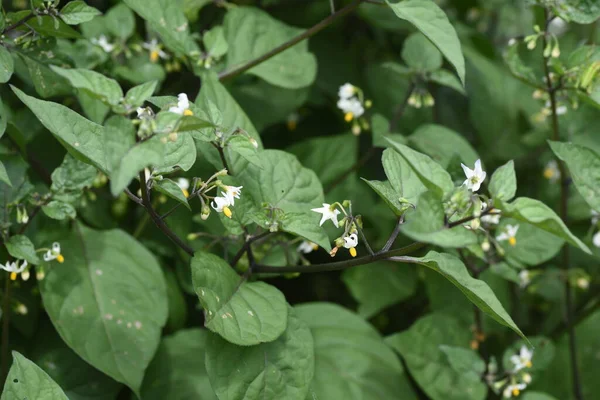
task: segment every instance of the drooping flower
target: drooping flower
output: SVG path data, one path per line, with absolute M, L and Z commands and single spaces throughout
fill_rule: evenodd
M 177 183 L 178 187 L 182 190 L 183 193 L 186 198 L 189 197 L 189 192 L 188 190 L 190 186 L 190 183 L 188 179 L 186 178 L 180 177 L 179 179 L 178 177 Z
M 52 249 L 47 251 L 43 256 L 44 261 L 48 262 L 56 259 L 59 263 L 63 263 L 64 261 L 64 257 L 61 253 L 61 248 L 59 243 L 58 242 L 54 242 L 52 246 Z
M 532 368 L 532 363 L 533 351 L 528 349 L 524 344 L 520 349 L 520 350 L 518 355 L 512 355 L 509 360 L 513 363 L 515 372 L 519 371 L 525 368 Z
M 344 237 L 344 248 L 345 248 L 349 249 L 350 255 L 355 258 L 357 254 L 356 247 L 358 243 L 358 237 L 356 233 L 353 233 L 349 235 Z
M 114 50 L 115 46 L 114 44 L 109 43 L 107 38 L 105 35 L 101 35 L 97 38 L 92 38 L 91 41 L 94 44 L 102 48 L 106 53 L 110 53 Z
M 189 107 L 190 105 L 189 100 L 187 94 L 181 92 L 178 96 L 178 101 L 177 106 L 173 106 L 169 108 L 169 112 L 172 112 L 181 115 L 188 116 L 193 115 L 193 113 L 190 109 Z
M 495 237 L 499 241 L 503 241 L 508 240 L 508 241 L 511 246 L 515 246 L 517 242 L 516 237 L 519 227 L 519 225 L 512 225 L 508 224 L 507 226 L 506 224 L 505 230 L 497 236 Z
M 318 249 L 318 245 L 312 242 L 304 240 L 299 246 L 298 245 L 297 251 L 302 253 L 304 254 L 308 254 Z
M 467 178 L 462 185 L 466 185 L 468 189 L 473 190 L 471 191 L 476 192 L 480 189 L 481 183 L 486 179 L 486 172 L 482 170 L 481 164 L 481 160 L 479 158 L 475 163 L 474 169 L 472 170 L 465 165 L 461 163 L 461 166 Z
M 142 45 L 143 48 L 149 51 L 150 55 L 150 59 L 153 63 L 157 62 L 159 58 L 164 59 L 168 59 L 169 57 L 162 49 L 162 45 L 158 43 L 158 39 L 154 38 L 149 42 L 144 42 Z
M 555 160 L 550 160 L 546 165 L 544 169 L 543 174 L 544 177 L 552 182 L 555 182 L 559 180 L 561 176 L 557 161 Z
M 335 206 L 332 207 L 330 204 L 324 203 L 322 208 L 315 208 L 311 210 L 313 211 L 322 214 L 320 222 L 320 226 L 322 226 L 324 222 L 328 220 L 332 221 L 336 228 L 340 226 L 339 225 L 337 217 L 341 212 L 335 208 Z
M 224 186 L 225 192 L 221 192 L 221 195 L 227 198 L 229 203 L 229 205 L 233 206 L 234 204 L 235 199 L 239 199 L 240 197 L 241 190 L 243 186 L 238 187 L 232 186 L 226 186 L 228 185 Z
M 19 260 L 11 262 L 7 261 L 5 265 L 0 264 L 0 268 L 6 271 L 11 273 L 10 277 L 11 281 L 16 279 L 18 274 L 24 271 L 28 264 L 26 260 L 23 260 L 22 264 L 20 266 L 18 261 Z
M 340 99 L 348 99 L 355 95 L 356 90 L 355 86 L 349 83 L 346 83 L 339 87 L 338 95 Z
M 503 397 L 506 398 L 510 398 L 519 396 L 521 391 L 525 389 L 528 386 L 524 383 L 514 383 L 509 385 L 504 389 L 503 393 Z

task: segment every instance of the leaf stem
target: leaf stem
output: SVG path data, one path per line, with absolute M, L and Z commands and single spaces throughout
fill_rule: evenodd
M 410 97 L 415 88 L 415 83 L 411 82 L 408 88 L 404 99 L 401 104 L 397 107 L 395 111 L 392 119 L 389 126 L 389 132 L 394 132 L 396 129 L 401 118 L 404 113 Z
M 214 142 L 211 142 L 214 147 L 218 150 L 223 166 L 227 171 L 229 175 L 233 175 L 233 171 L 229 168 L 225 155 L 223 148 L 224 147 L 222 147 Z
M 26 16 L 22 19 L 11 25 L 7 27 L 3 30 L 2 34 L 6 34 L 11 31 L 19 27 L 24 24 L 28 21 L 36 16 L 33 12 Z

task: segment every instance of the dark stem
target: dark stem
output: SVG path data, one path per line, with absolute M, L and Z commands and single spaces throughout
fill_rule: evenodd
M 415 83 L 411 82 L 408 89 L 404 99 L 402 103 L 398 106 L 394 113 L 392 120 L 390 122 L 389 128 L 389 132 L 393 132 L 395 131 L 408 103 L 408 101 L 415 87 Z
M 257 58 L 249 61 L 241 66 L 228 70 L 223 71 L 219 75 L 219 79 L 222 81 L 239 75 L 284 51 L 298 43 L 314 35 L 330 25 L 337 19 L 346 15 L 358 7 L 363 0 L 354 0 L 351 4 L 339 10 L 297 36 Z
M 336 187 L 344 181 L 351 173 L 360 169 L 375 153 L 375 148 L 371 147 L 355 164 L 345 171 L 328 186 L 324 191 L 325 194 L 329 193 Z
M 219 145 L 213 142 L 212 141 L 212 145 L 218 150 L 219 154 L 220 157 L 224 167 L 228 172 L 229 175 L 233 175 L 233 171 L 229 168 L 224 152 L 223 148 Z
M 141 171 L 139 175 L 141 191 L 142 193 L 142 204 L 157 227 L 179 247 L 191 256 L 195 255 L 193 249 L 188 245 L 171 230 L 161 218 L 154 208 L 151 202 L 149 190 L 148 189 L 144 171 Z
M 141 199 L 135 195 L 127 188 L 124 191 L 129 198 L 136 203 L 140 205 L 143 205 L 143 203 L 142 199 Z
M 247 252 L 251 250 L 251 244 L 256 241 L 261 239 L 271 234 L 273 232 L 267 231 L 258 235 L 248 238 L 240 249 L 236 254 L 230 264 L 233 268 L 237 264 L 243 255 Z
M 565 310 L 564 319 L 568 334 L 570 358 L 574 396 L 576 400 L 583 400 L 583 395 L 578 365 L 576 336 L 574 326 L 572 322 L 573 318 L 573 298 L 572 289 L 568 278 L 570 269 L 570 253 L 568 245 L 563 245 L 562 252 L 562 262 L 565 272 Z M 552 130 L 552 139 L 557 142 L 560 138 L 556 96 L 557 88 L 552 85 L 548 63 L 551 56 L 544 58 L 544 71 L 546 80 L 547 90 L 550 98 Z M 568 198 L 568 186 L 569 182 L 564 164 L 561 160 L 557 158 L 561 179 L 560 194 L 559 214 L 564 223 L 567 224 Z M 545 9 L 546 29 L 542 37 L 544 49 L 547 47 L 547 36 L 548 26 L 551 20 L 548 9 Z
M 485 339 L 485 335 L 483 327 L 482 316 L 482 312 L 477 306 L 473 305 L 474 319 L 475 328 L 473 334 L 474 332 L 474 338 L 473 338 L 477 345 L 477 349 L 485 360 L 487 360 L 487 354 L 482 344 Z M 463 249 L 458 249 L 458 252 L 461 259 L 470 272 L 474 279 L 478 279 L 483 269 L 479 268 L 470 261 L 465 254 Z
M 381 252 L 387 251 L 391 248 L 399 234 L 400 230 L 401 227 L 404 222 L 404 216 L 401 216 L 398 221 L 392 233 L 384 246 L 381 250 Z
M 35 17 L 35 13 L 31 13 L 27 15 L 27 16 L 13 24 L 7 27 L 3 30 L 2 34 L 6 34 L 11 31 L 21 26 L 31 19 Z
M 1 368 L 2 374 L 2 382 L 5 382 L 8 372 L 8 368 L 10 355 L 9 350 L 9 335 L 10 307 L 10 279 L 8 275 L 6 275 L 5 287 L 2 311 L 3 312 L 2 319 L 2 364 Z

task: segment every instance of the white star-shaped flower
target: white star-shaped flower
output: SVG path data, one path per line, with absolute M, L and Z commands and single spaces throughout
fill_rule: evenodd
M 486 172 L 482 170 L 481 164 L 481 160 L 479 158 L 475 163 L 474 169 L 472 170 L 465 165 L 461 163 L 461 166 L 467 178 L 462 185 L 466 185 L 468 189 L 472 190 L 474 192 L 478 191 L 482 183 L 486 177 Z
M 335 208 L 332 209 L 331 205 L 323 202 L 323 207 L 317 208 L 312 209 L 312 211 L 323 214 L 320 221 L 320 226 L 322 226 L 324 222 L 328 220 L 332 221 L 336 228 L 340 226 L 339 225 L 337 217 L 341 212 Z
M 233 217 L 232 216 L 232 212 L 229 207 L 231 204 L 228 197 L 226 197 L 222 192 L 220 197 L 215 197 L 211 205 L 215 211 L 222 213 L 229 218 Z
M 241 190 L 243 186 L 238 187 L 232 186 L 224 186 L 225 192 L 221 192 L 221 195 L 227 198 L 229 202 L 229 205 L 234 205 L 234 203 L 235 199 L 239 199 L 240 197 Z
M 358 243 L 358 237 L 356 233 L 353 233 L 349 235 L 344 237 L 344 247 L 349 250 L 350 254 L 352 257 L 356 257 L 357 253 L 355 246 L 356 247 Z
M 338 108 L 342 110 L 346 115 L 351 114 L 351 118 L 358 118 L 364 114 L 364 108 L 362 104 L 359 100 L 355 98 L 345 99 L 341 98 L 337 104 Z
M 318 245 L 312 242 L 308 241 L 305 240 L 298 246 L 297 251 L 302 253 L 304 254 L 308 254 L 317 249 L 318 249 Z
M 101 35 L 97 38 L 95 38 L 91 39 L 91 42 L 96 45 L 102 48 L 106 53 L 110 53 L 114 50 L 115 46 L 114 44 L 109 43 L 107 38 L 105 35 Z
M 349 83 L 345 83 L 344 85 L 340 86 L 338 93 L 339 98 L 342 99 L 348 99 L 355 95 L 355 86 Z
M 142 47 L 150 52 L 150 59 L 152 62 L 156 62 L 159 58 L 163 59 L 167 59 L 170 57 L 162 50 L 161 46 L 156 38 L 154 38 L 149 42 L 143 42 Z
M 524 344 L 520 349 L 519 355 L 514 355 L 510 357 L 510 361 L 514 364 L 514 372 L 519 371 L 525 368 L 532 368 L 532 363 L 533 351 L 528 349 Z
M 52 246 L 52 249 L 47 251 L 43 256 L 44 261 L 48 262 L 56 259 L 59 263 L 63 263 L 64 261 L 64 257 L 61 253 L 61 247 L 59 243 L 58 242 L 54 242 Z
M 178 101 L 177 106 L 173 106 L 169 108 L 169 112 L 172 112 L 181 115 L 190 116 L 188 115 L 193 115 L 193 113 L 189 108 L 190 105 L 189 100 L 187 94 L 181 92 L 178 96 Z
M 507 224 L 503 232 L 499 234 L 496 238 L 499 241 L 503 241 L 508 240 L 508 241 L 511 246 L 515 246 L 517 242 L 516 240 L 516 236 L 519 228 L 519 225 L 513 225 Z
M 511 398 L 514 396 L 519 396 L 521 391 L 525 389 L 527 385 L 524 383 L 514 383 L 510 385 L 509 385 L 504 389 L 503 393 L 503 397 L 506 398 Z
M 20 273 L 26 268 L 28 264 L 27 261 L 23 260 L 23 262 L 20 266 L 17 260 L 12 262 L 7 261 L 5 265 L 0 264 L 0 268 L 8 272 L 15 273 Z

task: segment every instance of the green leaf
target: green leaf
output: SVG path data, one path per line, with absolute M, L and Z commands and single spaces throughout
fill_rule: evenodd
M 420 195 L 426 191 L 426 187 L 421 182 L 418 176 L 413 170 L 406 160 L 396 151 L 392 149 L 387 149 L 383 151 L 382 160 L 383 167 L 390 184 L 397 194 L 413 205 L 417 205 Z
M 123 97 L 123 92 L 118 82 L 101 74 L 91 70 L 81 69 L 66 69 L 54 66 L 50 66 L 52 70 L 68 80 L 72 86 L 93 96 L 112 106 L 118 105 Z
M 230 47 L 227 54 L 227 69 L 234 69 L 249 61 L 265 54 L 282 44 L 302 33 L 302 29 L 289 26 L 275 19 L 265 12 L 256 8 L 246 7 L 236 7 L 227 12 L 224 22 L 225 36 Z M 308 51 L 308 41 L 302 41 L 266 61 L 261 63 L 246 72 L 255 75 L 274 85 L 292 89 L 302 88 L 311 85 L 315 79 L 317 70 L 317 64 L 315 56 Z
M 42 211 L 49 217 L 53 219 L 59 220 L 68 219 L 66 218 L 73 219 L 76 217 L 76 211 L 74 207 L 70 204 L 64 201 L 52 200 L 47 204 L 42 207 Z
M 460 81 L 455 75 L 450 72 L 446 70 L 440 69 L 441 70 L 434 71 L 429 74 L 427 79 L 440 85 L 448 87 L 455 90 L 461 94 L 467 95 L 466 91 L 464 87 Z
M 191 262 L 192 278 L 194 289 L 205 312 L 205 326 L 228 341 L 237 345 L 248 346 L 272 341 L 278 338 L 286 328 L 288 311 L 284 296 L 278 289 L 263 282 L 247 283 L 243 277 L 237 275 L 231 267 L 221 258 L 213 254 L 202 252 L 197 252 Z
M 16 351 L 12 351 L 13 363 L 8 373 L 4 389 L 0 398 L 2 400 L 32 399 L 39 400 L 68 400 L 68 398 L 59 386 L 39 367 Z
M 522 400 L 557 400 L 556 398 L 544 393 L 538 392 L 527 391 L 527 392 L 523 394 Z
M 428 156 L 414 150 L 393 140 L 385 138 L 391 145 L 407 162 L 420 179 L 424 186 L 434 193 L 440 199 L 444 198 L 454 190 L 454 184 L 448 172 Z
M 417 286 L 417 278 L 416 269 L 403 265 L 399 265 L 396 263 L 377 262 L 371 264 L 352 268 L 345 270 L 342 275 L 342 280 L 348 288 L 354 299 L 359 303 L 358 310 L 359 315 L 367 319 L 372 317 L 387 307 L 401 302 L 412 296 L 416 292 Z
M 456 371 L 448 360 L 448 356 L 444 349 L 454 349 L 467 351 L 470 338 L 468 327 L 462 327 L 457 320 L 442 314 L 431 314 L 421 318 L 405 331 L 386 338 L 388 344 L 402 355 L 411 374 L 420 387 L 431 400 L 485 400 L 487 393 L 487 386 L 479 379 L 473 379 L 472 375 Z M 477 362 L 484 362 L 479 358 Z
M 307 240 L 315 243 L 329 252 L 331 249 L 329 239 L 325 231 L 319 224 L 319 215 L 314 212 L 312 216 L 305 213 L 286 213 L 280 221 L 280 229 L 285 232 L 300 236 Z
M 517 241 L 516 245 L 512 246 L 506 241 L 499 242 L 505 252 L 506 258 L 511 259 L 515 259 L 520 263 L 533 266 L 539 265 L 554 258 L 561 248 L 565 240 L 546 231 L 524 222 L 520 222 L 504 216 L 497 227 L 495 232 L 499 233 L 503 231 L 508 224 L 520 226 L 516 237 Z
M 558 158 L 566 163 L 576 188 L 593 210 L 600 210 L 600 156 L 592 150 L 586 147 L 577 144 L 556 142 L 549 142 L 551 148 Z
M 468 165 L 473 165 L 476 160 L 480 158 L 469 142 L 463 136 L 452 130 L 440 125 L 430 124 L 423 124 L 408 138 L 409 143 L 421 151 L 429 156 L 443 167 L 448 168 L 451 162 L 457 158 L 464 163 Z
M 133 35 L 135 28 L 135 16 L 129 7 L 123 3 L 119 3 L 113 7 L 111 7 L 104 17 L 104 23 L 109 32 L 115 36 L 124 40 Z
M 87 187 L 91 187 L 97 175 L 97 170 L 93 166 L 84 163 L 76 159 L 70 155 L 66 154 L 62 164 L 54 170 L 51 176 L 52 184 L 51 188 L 54 193 L 63 193 L 78 192 Z
M 161 142 L 159 137 L 155 136 L 145 141 L 137 143 L 125 153 L 116 167 L 112 171 L 110 175 L 111 181 L 110 185 L 111 193 L 115 196 L 122 192 L 139 173 L 145 168 L 152 165 L 161 165 L 164 159 L 166 146 Z
M 524 63 L 519 54 L 519 42 L 515 40 L 515 43 L 509 45 L 503 55 L 504 60 L 513 76 L 525 83 L 535 87 L 544 85 L 546 84 L 536 77 L 536 71 L 528 65 Z
M 162 174 L 171 173 L 179 169 L 186 171 L 190 170 L 196 161 L 197 157 L 197 151 L 194 140 L 190 134 L 185 133 L 183 134 L 178 134 L 177 140 L 173 142 L 169 141 L 165 144 L 163 144 L 164 150 L 164 158 L 161 162 L 154 165 L 155 172 L 158 174 Z
M 98 124 L 102 124 L 104 121 L 110 110 L 110 106 L 104 103 L 96 97 L 93 96 L 84 91 L 80 91 L 77 93 L 77 97 L 81 106 L 84 115 L 92 121 Z
M 417 400 L 400 362 L 392 350 L 385 345 L 379 333 L 359 316 L 335 304 L 329 303 L 306 303 L 295 307 L 296 313 L 309 327 L 313 335 L 315 352 L 315 375 L 307 399 L 352 399 L 371 400 L 394 399 L 401 395 L 403 400 Z
M 153 359 L 146 372 L 141 390 L 141 398 L 145 400 L 183 400 L 188 399 L 217 400 L 208 378 L 205 366 L 205 352 L 211 348 L 207 346 L 211 335 L 208 331 L 195 328 L 180 331 L 163 339 Z
M 128 151 L 136 145 L 136 135 L 135 128 L 131 121 L 123 116 L 112 116 L 106 121 L 103 134 L 100 145 L 103 149 L 104 157 L 104 162 L 108 175 L 117 169 Z
M 600 5 L 597 0 L 570 0 L 559 3 L 559 5 L 553 7 L 555 12 L 562 18 L 567 21 L 572 21 L 579 24 L 590 24 L 597 20 L 600 16 Z
M 569 243 L 587 253 L 590 254 L 590 250 L 584 243 L 571 233 L 559 216 L 551 209 L 543 203 L 537 200 L 524 197 L 515 199 L 512 203 L 503 204 L 501 208 L 504 216 L 510 217 L 520 221 L 527 222 L 541 229 L 551 233 L 565 240 Z
M 498 199 L 502 201 L 508 201 L 515 197 L 517 187 L 517 182 L 514 167 L 514 162 L 511 160 L 497 169 L 492 175 L 489 186 L 489 191 L 493 199 Z
M 103 171 L 107 171 L 105 160 L 105 156 L 102 143 L 104 132 L 104 128 L 86 119 L 80 115 L 66 107 L 56 103 L 40 100 L 27 95 L 15 87 L 11 86 L 12 90 L 19 98 L 35 115 L 40 121 L 67 149 L 72 155 L 81 160 L 96 166 Z
M 29 77 L 37 93 L 43 98 L 47 98 L 55 96 L 68 95 L 72 93 L 72 88 L 69 82 L 64 78 L 52 70 L 49 66 L 21 53 L 18 58 L 26 64 L 29 73 Z
M 61 9 L 60 14 L 61 19 L 66 23 L 70 25 L 75 25 L 92 20 L 94 18 L 99 15 L 101 15 L 100 11 L 93 7 L 86 5 L 84 1 L 77 0 L 69 2 Z
M 142 106 L 145 101 L 152 96 L 155 90 L 158 83 L 157 81 L 150 81 L 134 87 L 127 91 L 125 98 L 124 103 L 132 109 Z
M 5 167 L 3 163 L 1 161 L 0 164 L 0 181 L 4 182 L 5 183 L 9 186 L 12 186 L 12 184 L 9 177 Z
M 234 135 L 227 141 L 226 146 L 232 151 L 236 153 L 250 163 L 260 168 L 262 167 L 261 159 L 258 151 L 246 136 L 239 134 L 241 135 Z
M 44 305 L 53 324 L 65 342 L 82 358 L 93 366 L 114 379 L 125 384 L 138 394 L 145 370 L 154 355 L 160 340 L 161 330 L 167 319 L 166 287 L 160 267 L 153 255 L 129 235 L 119 230 L 95 231 L 77 224 L 72 234 L 60 241 L 65 262 L 50 269 L 46 277 L 39 285 Z
M 305 400 L 314 374 L 314 358 L 313 339 L 310 331 L 306 324 L 294 314 L 294 310 L 290 307 L 287 318 L 287 328 L 283 334 L 274 341 L 253 346 L 238 346 L 228 342 L 217 335 L 211 335 L 207 345 L 206 367 L 212 386 L 220 399 L 236 400 L 249 399 L 277 400 L 281 399 L 290 400 Z
M 5 83 L 9 80 L 13 73 L 14 69 L 14 61 L 10 53 L 4 46 L 0 45 L 0 83 Z
M 465 348 L 442 345 L 439 347 L 445 354 L 452 368 L 457 372 L 461 374 L 466 378 L 469 378 L 474 381 L 480 381 L 484 372 L 486 371 L 486 366 L 485 362 L 475 350 Z
M 409 36 L 404 42 L 402 52 L 402 57 L 408 66 L 419 72 L 432 71 L 436 70 L 442 67 L 443 60 L 442 55 L 429 39 L 421 33 L 417 32 Z
M 399 2 L 395 0 L 385 0 L 393 11 L 398 17 L 411 23 L 433 43 L 455 68 L 461 81 L 464 86 L 465 80 L 465 66 L 464 57 L 462 53 L 460 42 L 456 33 L 443 10 L 436 4 L 430 0 L 408 0 Z
M 5 243 L 8 253 L 12 256 L 17 259 L 22 259 L 26 261 L 31 264 L 39 264 L 40 261 L 35 251 L 35 247 L 29 238 L 23 235 L 16 235 L 10 237 L 8 241 Z
M 395 214 L 396 216 L 400 216 L 404 214 L 408 208 L 409 204 L 400 202 L 401 197 L 392 186 L 389 181 L 368 180 L 360 178 L 365 182 L 379 195 Z
M 475 305 L 485 313 L 502 325 L 507 326 L 518 334 L 524 339 L 527 340 L 525 336 L 513 321 L 509 314 L 506 312 L 494 293 L 486 283 L 480 280 L 472 278 L 463 263 L 456 257 L 449 254 L 430 251 L 426 256 L 421 258 L 409 257 L 404 257 L 405 261 L 413 262 L 427 267 L 439 273 L 460 289 L 467 298 Z
M 505 351 L 502 358 L 502 364 L 504 369 L 508 371 L 515 369 L 515 365 L 510 360 L 511 356 L 518 355 L 522 346 L 528 347 L 531 351 L 533 348 L 533 356 L 531 360 L 532 364 L 531 368 L 527 368 L 527 372 L 535 373 L 544 371 L 548 367 L 555 357 L 555 346 L 551 339 L 541 336 L 538 336 L 530 338 L 530 344 L 525 343 L 521 340 L 514 343 L 509 347 Z
M 215 26 L 204 33 L 203 37 L 203 41 L 208 54 L 213 57 L 218 59 L 227 53 L 229 47 L 224 34 L 224 30 L 222 26 Z
M 191 211 L 191 207 L 189 205 L 187 199 L 184 194 L 181 188 L 173 181 L 164 177 L 162 180 L 156 182 L 154 186 L 156 190 L 177 201 L 182 204 Z
M 40 16 L 42 17 L 32 19 L 28 21 L 28 26 L 30 27 L 42 36 L 51 36 L 57 38 L 76 39 L 81 37 L 80 33 L 75 30 L 61 20 L 59 19 L 55 19 L 50 16 Z

